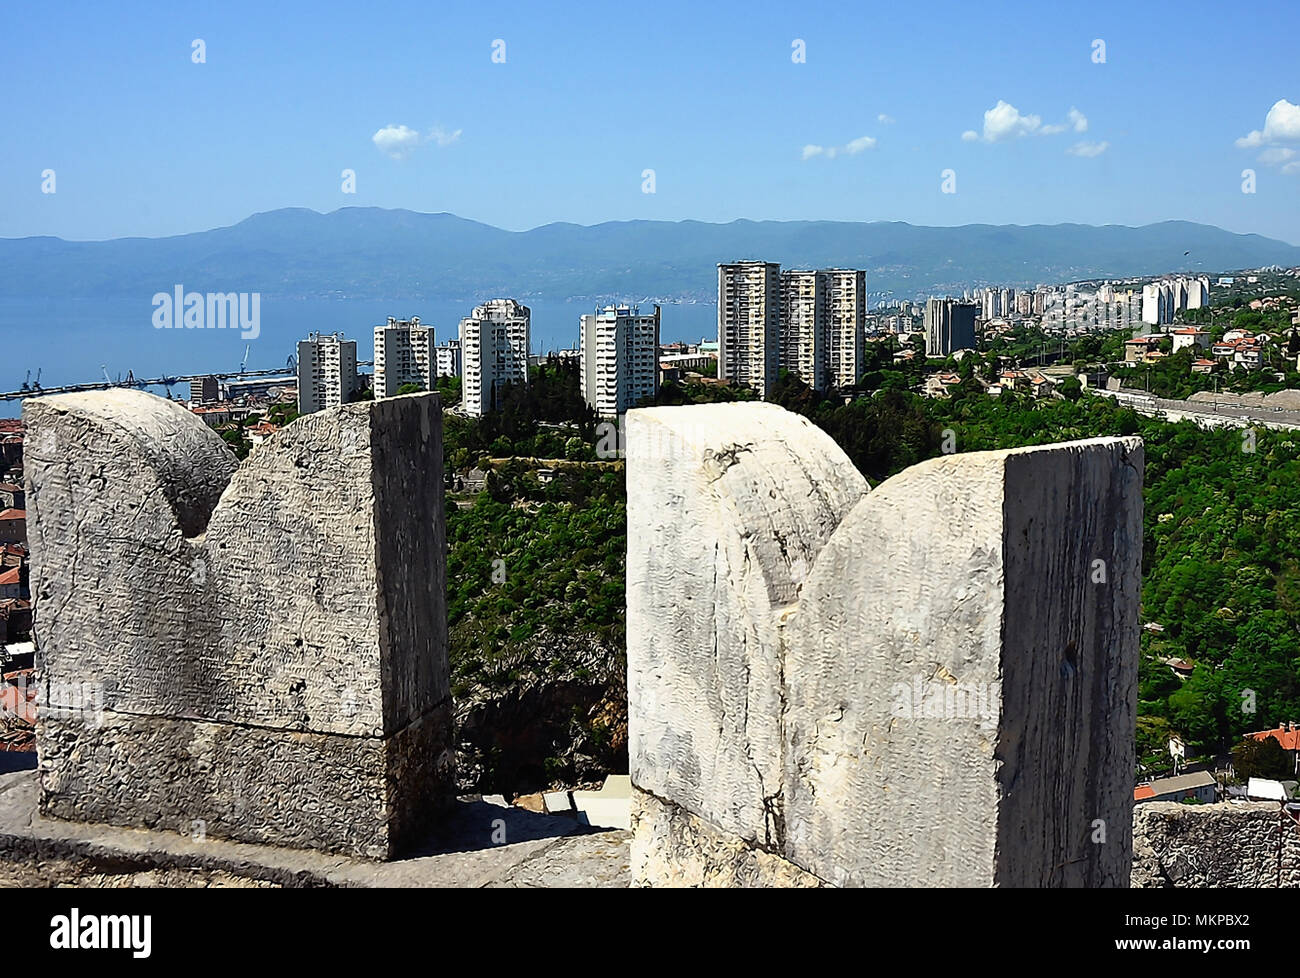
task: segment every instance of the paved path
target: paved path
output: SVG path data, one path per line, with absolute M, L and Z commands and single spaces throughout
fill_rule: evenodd
M 384 864 L 330 854 L 216 840 L 197 841 L 175 833 L 48 820 L 37 813 L 38 787 L 34 770 L 0 775 L 0 885 L 174 886 L 623 887 L 628 886 L 628 831 L 593 831 L 567 816 L 539 814 L 483 801 L 459 801 L 441 831 L 408 857 Z

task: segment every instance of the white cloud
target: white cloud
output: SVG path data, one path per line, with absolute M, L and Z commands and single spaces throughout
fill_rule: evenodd
M 1012 105 L 1000 99 L 995 106 L 984 113 L 983 139 L 990 142 L 1019 137 L 1038 130 L 1041 125 L 1041 117 L 1033 114 L 1023 115 Z
M 1096 142 L 1080 141 L 1066 150 L 1067 154 L 1082 157 L 1090 158 L 1098 156 L 1105 152 L 1110 144 L 1106 141 Z
M 404 125 L 390 125 L 379 130 L 372 136 L 372 140 L 379 150 L 394 159 L 403 159 L 411 153 L 421 142 L 421 138 L 418 132 Z
M 891 116 L 884 113 L 878 114 L 878 122 L 887 125 L 894 124 L 896 120 Z
M 1294 161 L 1288 163 L 1282 167 L 1281 172 L 1284 174 L 1291 175 L 1300 173 L 1300 161 Z
M 842 154 L 851 155 L 856 155 L 866 150 L 874 149 L 878 142 L 874 137 L 862 136 L 851 141 L 842 147 L 811 144 L 805 145 L 802 150 L 802 159 L 806 160 L 820 156 L 833 159 Z
M 1296 150 L 1283 147 L 1271 147 L 1263 151 L 1259 156 L 1257 161 L 1267 164 L 1273 164 L 1284 163 L 1296 156 Z
M 428 138 L 433 141 L 440 147 L 444 147 L 458 141 L 462 133 L 462 129 L 458 129 L 452 132 L 448 132 L 440 127 L 435 126 L 431 131 Z
M 391 124 L 379 130 L 372 136 L 372 140 L 380 151 L 396 160 L 406 159 L 420 145 L 431 142 L 442 148 L 458 141 L 463 130 L 448 131 L 436 125 L 426 137 L 408 126 Z
M 1245 136 L 1237 139 L 1234 143 L 1240 148 L 1255 148 L 1268 144 L 1283 142 L 1300 141 L 1300 105 L 1294 104 L 1285 99 L 1280 99 L 1268 110 L 1263 130 L 1253 130 Z
M 1030 134 L 1053 135 L 1072 130 L 1080 134 L 1088 130 L 1088 121 L 1085 115 L 1076 108 L 1070 107 L 1066 122 L 1043 125 L 1041 116 L 1033 114 L 1023 114 L 1014 106 L 1000 99 L 994 107 L 985 112 L 982 134 L 972 130 L 966 130 L 961 137 L 964 141 L 974 141 L 981 138 L 987 142 L 996 142 L 1025 136 Z

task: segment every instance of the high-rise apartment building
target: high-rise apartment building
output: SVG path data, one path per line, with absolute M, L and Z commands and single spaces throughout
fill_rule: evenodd
M 718 265 L 718 311 L 719 378 L 731 384 L 751 386 L 761 397 L 766 397 L 774 387 L 780 362 L 780 270 L 778 264 L 760 261 L 742 261 Z
M 820 273 L 824 276 L 826 295 L 825 301 L 827 322 L 826 363 L 829 383 L 836 387 L 849 387 L 856 384 L 863 369 L 865 324 L 868 302 L 865 270 L 829 269 Z
M 595 313 L 581 316 L 579 344 L 581 391 L 584 398 L 600 417 L 614 417 L 623 414 L 646 398 L 652 398 L 658 393 L 658 361 L 660 318 L 660 307 L 655 305 L 653 315 L 641 315 L 637 307 L 610 305 Z
M 975 321 L 980 310 L 979 305 L 963 303 L 952 299 L 931 298 L 927 301 L 924 319 L 926 339 L 926 353 L 928 357 L 942 357 L 962 349 L 974 349 L 976 345 L 975 330 Z
M 793 372 L 814 389 L 823 390 L 828 386 L 828 354 L 829 326 L 827 302 L 828 292 L 825 273 L 811 270 L 786 270 L 779 273 L 780 294 L 779 332 L 780 336 L 779 368 Z
M 440 377 L 459 377 L 462 373 L 462 366 L 461 345 L 457 338 L 434 348 L 435 376 Z
M 495 299 L 474 308 L 473 313 L 460 322 L 459 335 L 462 360 L 462 405 L 469 416 L 479 416 L 500 406 L 501 391 L 507 383 L 526 384 L 530 337 L 530 309 L 512 299 Z
M 299 341 L 297 357 L 298 391 L 298 409 L 300 414 L 307 414 L 350 402 L 357 389 L 357 374 L 356 341 L 344 339 L 341 333 L 326 334 L 310 333 L 307 339 Z
M 427 391 L 434 390 L 436 375 L 433 371 L 432 352 L 435 340 L 434 327 L 421 325 L 418 316 L 406 321 L 389 317 L 386 324 L 374 328 L 374 396 L 376 400 L 394 396 L 401 387 L 408 384 L 415 384 Z

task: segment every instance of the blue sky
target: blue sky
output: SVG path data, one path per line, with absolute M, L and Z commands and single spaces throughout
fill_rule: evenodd
M 1255 3 L 1237 10 L 1207 3 L 1042 4 L 668 3 L 648 4 L 472 3 L 9 3 L 0 8 L 4 151 L 0 156 L 0 237 L 50 234 L 73 239 L 176 234 L 234 223 L 255 212 L 293 205 L 324 211 L 351 205 L 445 211 L 515 230 L 557 221 L 791 219 L 902 220 L 917 224 L 1198 221 L 1300 243 L 1300 76 L 1294 46 L 1300 23 L 1295 2 Z M 954 170 L 956 193 L 941 193 L 941 172 Z M 342 170 L 356 173 L 356 194 L 342 193 Z M 1241 192 L 1245 168 L 1256 172 L 1256 194 Z M 55 170 L 55 194 L 40 192 L 45 169 Z M 644 169 L 655 170 L 655 194 L 642 193 Z M 193 39 L 204 40 L 206 63 L 192 62 Z M 1092 60 L 1095 39 L 1105 41 L 1105 64 Z M 806 62 L 792 61 L 795 39 L 805 42 Z M 505 63 L 491 60 L 496 39 L 505 41 Z

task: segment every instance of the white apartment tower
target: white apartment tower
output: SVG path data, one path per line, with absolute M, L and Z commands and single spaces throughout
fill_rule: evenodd
M 653 315 L 641 315 L 637 307 L 610 305 L 595 313 L 581 316 L 579 345 L 581 391 L 584 398 L 600 417 L 616 417 L 636 406 L 643 398 L 652 398 L 658 393 L 658 355 L 661 307 L 655 305 Z
M 785 270 L 780 273 L 780 343 L 778 366 L 794 373 L 815 390 L 824 390 L 828 385 L 828 319 L 826 278 L 823 272 L 808 270 Z
M 421 325 L 418 317 L 400 321 L 390 316 L 386 324 L 374 328 L 374 396 L 376 400 L 394 396 L 403 385 L 417 384 L 426 392 L 434 389 L 436 376 L 433 372 L 432 355 L 435 339 L 434 327 Z
M 307 339 L 299 341 L 297 357 L 298 391 L 298 409 L 300 414 L 311 413 L 350 402 L 357 389 L 357 374 L 356 341 L 344 339 L 341 333 L 328 334 L 310 333 Z
M 444 345 L 435 347 L 434 351 L 435 367 L 435 377 L 459 377 L 462 373 L 462 362 L 460 340 L 450 340 Z
M 762 397 L 768 396 L 775 384 L 780 361 L 780 269 L 777 263 L 758 261 L 742 261 L 718 265 L 718 312 L 719 378 L 733 385 L 748 385 Z
M 508 383 L 527 384 L 530 341 L 530 310 L 513 299 L 494 299 L 474 308 L 471 316 L 460 321 L 459 334 L 462 363 L 462 405 L 469 416 L 480 416 L 499 407 L 502 388 Z
M 842 388 L 856 385 L 862 368 L 864 353 L 864 338 L 867 308 L 866 275 L 864 270 L 830 269 L 822 272 L 826 289 L 827 337 L 826 343 L 828 380 L 831 385 Z

